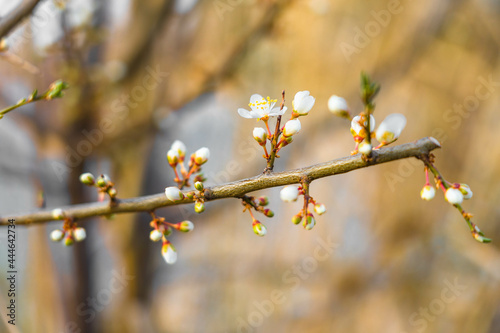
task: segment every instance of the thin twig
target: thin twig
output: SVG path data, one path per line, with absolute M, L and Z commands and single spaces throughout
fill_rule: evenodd
M 258 176 L 204 189 L 205 202 L 225 198 L 241 198 L 247 193 L 268 188 L 300 183 L 306 177 L 311 181 L 325 177 L 344 173 L 369 166 L 411 157 L 420 157 L 428 154 L 433 150 L 440 147 L 438 141 L 428 136 L 415 142 L 374 151 L 371 159 L 367 161 L 360 154 L 349 156 L 318 164 L 298 169 L 276 173 L 262 174 Z M 116 205 L 111 206 L 106 202 L 98 202 L 74 205 L 61 208 L 67 216 L 77 219 L 120 213 L 141 212 L 149 212 L 161 207 L 182 204 L 193 203 L 193 200 L 186 198 L 175 203 L 167 199 L 164 193 L 128 199 L 116 199 Z M 48 222 L 54 220 L 50 210 L 40 210 L 34 212 L 8 216 L 0 217 L 0 225 L 7 225 L 9 219 L 15 219 L 17 225 Z
M 6 16 L 0 19 L 0 39 L 4 37 L 10 33 L 22 20 L 29 16 L 40 1 L 41 0 L 26 0 Z

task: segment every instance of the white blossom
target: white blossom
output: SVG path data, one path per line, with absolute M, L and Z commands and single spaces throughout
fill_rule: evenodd
M 293 185 L 288 185 L 283 188 L 280 192 L 280 197 L 282 201 L 287 202 L 292 202 L 296 201 L 299 195 L 299 191 L 297 186 Z
M 62 240 L 65 234 L 62 230 L 56 229 L 57 230 L 53 230 L 50 235 L 51 240 L 55 242 Z
M 267 234 L 267 230 L 265 226 L 261 223 L 259 222 L 257 222 L 253 224 L 253 229 L 256 235 L 261 236 L 261 237 L 266 235 Z
M 51 213 L 53 218 L 57 220 L 62 220 L 64 217 L 64 213 L 62 209 L 58 208 L 53 210 L 52 211 Z
M 433 199 L 435 195 L 435 191 L 436 192 L 434 187 L 430 185 L 425 185 L 422 189 L 420 194 L 422 199 L 425 200 L 429 201 Z
M 351 130 L 355 132 L 357 135 L 365 128 L 359 123 L 361 118 L 359 115 L 358 115 L 353 118 L 351 122 Z M 370 132 L 374 132 L 373 131 L 375 127 L 375 119 L 372 114 L 371 116 L 370 114 Z M 365 120 L 365 125 L 366 127 L 367 123 Z
M 179 140 L 175 140 L 171 146 L 171 148 L 170 149 L 178 152 L 178 154 L 180 157 L 184 156 L 186 151 L 186 147 L 184 144 L 184 143 Z
M 76 228 L 73 233 L 76 241 L 83 241 L 86 237 L 86 232 L 84 228 L 78 227 L 80 228 Z
M 326 206 L 323 204 L 316 204 L 314 207 L 314 211 L 319 215 L 321 215 L 325 213 L 326 211 Z
M 283 135 L 286 137 L 289 137 L 294 135 L 298 133 L 301 129 L 301 124 L 299 120 L 300 119 L 294 119 L 287 121 L 287 122 L 284 127 L 283 131 Z
M 445 198 L 449 203 L 454 205 L 457 204 L 461 204 L 463 201 L 464 197 L 461 191 L 458 189 L 450 187 L 450 188 L 447 189 L 445 194 Z
M 178 187 L 172 186 L 171 187 L 167 187 L 165 190 L 165 194 L 168 200 L 176 202 L 175 201 L 183 200 L 184 196 Z
M 176 166 L 179 161 L 180 156 L 179 155 L 178 150 L 170 149 L 167 153 L 167 159 L 169 163 L 170 164 Z
M 300 115 L 307 115 L 314 105 L 315 103 L 315 99 L 312 95 L 311 97 L 309 91 L 300 91 L 298 92 L 297 92 L 292 103 L 294 112 L 295 112 Z
M 95 180 L 94 176 L 90 173 L 84 173 L 80 175 L 80 182 L 86 185 L 93 185 L 95 181 Z
M 338 116 L 345 117 L 349 114 L 349 108 L 345 99 L 341 97 L 334 95 L 333 95 L 329 98 L 328 103 L 328 108 L 333 114 Z
M 205 163 L 208 159 L 210 156 L 210 152 L 208 148 L 204 147 L 199 149 L 194 153 L 194 159 L 196 164 L 201 165 Z
M 358 148 L 358 151 L 364 155 L 369 155 L 371 153 L 372 149 L 372 145 L 366 142 L 366 141 L 362 141 Z
M 238 108 L 238 114 L 243 117 L 248 119 L 255 118 L 265 118 L 282 115 L 286 112 L 287 108 L 285 106 L 281 111 L 279 107 L 274 107 L 277 101 L 278 100 L 273 100 L 267 97 L 267 99 L 258 94 L 255 94 L 250 97 L 250 101 L 249 105 L 251 109 L 250 111 L 242 108 Z
M 167 264 L 174 264 L 177 260 L 177 252 L 176 252 L 174 247 L 173 246 L 170 242 L 167 242 L 163 244 L 162 249 L 162 255 Z
M 260 143 L 264 143 L 267 139 L 267 131 L 263 128 L 259 127 L 255 127 L 253 131 L 253 136 L 256 141 Z
M 460 184 L 459 190 L 461 191 L 464 197 L 464 199 L 468 199 L 472 198 L 473 194 L 473 193 L 470 188 L 467 184 Z
M 156 242 L 162 239 L 163 235 L 159 230 L 155 229 L 150 232 L 150 239 L 154 242 Z
M 403 115 L 398 113 L 394 113 L 389 115 L 385 118 L 377 129 L 375 134 L 378 141 L 383 144 L 388 144 L 398 139 L 402 131 L 406 125 L 406 117 Z
M 194 225 L 191 221 L 187 220 L 183 221 L 179 224 L 179 230 L 183 232 L 189 232 L 193 230 L 194 229 Z

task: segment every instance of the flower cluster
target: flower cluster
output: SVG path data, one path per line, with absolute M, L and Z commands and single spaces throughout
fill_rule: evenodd
M 111 204 L 115 200 L 117 195 L 117 191 L 114 186 L 114 185 L 108 175 L 102 174 L 96 179 L 93 174 L 89 173 L 84 173 L 80 175 L 80 182 L 88 186 L 95 186 L 98 190 L 98 201 L 104 201 L 105 195 L 108 194 L 111 200 Z
M 177 140 L 172 143 L 170 150 L 167 153 L 167 158 L 169 165 L 173 168 L 175 175 L 174 181 L 177 183 L 179 188 L 181 189 L 185 186 L 189 186 L 189 179 L 193 174 L 197 174 L 194 179 L 195 182 L 203 182 L 205 180 L 201 171 L 201 166 L 206 163 L 210 155 L 209 149 L 205 147 L 199 149 L 191 155 L 188 164 L 188 169 L 186 169 L 184 162 L 185 161 L 186 147 L 181 141 Z M 177 168 L 178 166 L 180 170 L 180 176 Z
M 366 75 L 362 75 L 362 99 L 365 105 L 365 109 L 358 115 L 351 118 L 349 107 L 345 99 L 335 95 L 331 96 L 328 102 L 328 108 L 333 114 L 351 120 L 351 128 L 350 130 L 355 142 L 355 148 L 352 154 L 356 154 L 359 152 L 366 156 L 371 154 L 372 149 L 379 149 L 396 141 L 399 137 L 406 124 L 406 118 L 403 114 L 395 113 L 391 114 L 386 117 L 375 131 L 376 122 L 375 118 L 372 114 L 375 107 L 373 101 L 380 88 L 377 84 L 373 83 Z M 375 137 L 380 144 L 373 148 L 371 141 L 372 137 Z
M 289 185 L 284 187 L 280 192 L 280 198 L 285 202 L 296 202 L 300 195 L 303 195 L 304 199 L 303 208 L 297 214 L 292 217 L 292 221 L 294 224 L 298 224 L 302 222 L 303 226 L 306 230 L 311 230 L 316 224 L 316 220 L 314 216 L 309 207 L 309 205 L 313 205 L 313 211 L 319 215 L 326 213 L 326 208 L 324 204 L 316 202 L 309 194 L 309 183 L 304 181 L 299 185 Z
M 186 198 L 195 202 L 194 209 L 196 213 L 201 213 L 205 210 L 204 201 L 204 183 L 205 179 L 201 171 L 201 166 L 207 162 L 210 155 L 209 149 L 205 147 L 199 149 L 190 156 L 187 169 L 184 163 L 186 154 L 186 146 L 180 140 L 175 140 L 167 153 L 167 158 L 169 166 L 173 168 L 175 175 L 174 181 L 178 185 L 165 188 L 165 195 L 167 199 L 172 202 L 179 202 Z M 153 219 L 150 224 L 153 229 L 150 234 L 150 239 L 155 242 L 162 240 L 162 255 L 168 264 L 172 264 L 176 262 L 177 258 L 177 252 L 175 248 L 167 238 L 171 234 L 173 229 L 184 232 L 188 232 L 194 229 L 194 224 L 190 221 L 186 220 L 181 222 L 175 223 L 166 222 L 164 218 L 156 216 L 154 212 L 151 212 Z M 195 174 L 194 181 L 195 190 L 184 193 L 180 190 L 190 185 L 190 177 Z
M 151 214 L 154 219 L 150 222 L 150 226 L 154 229 L 150 233 L 150 238 L 153 242 L 157 242 L 162 240 L 162 247 L 161 252 L 164 259 L 168 264 L 174 264 L 177 259 L 177 252 L 175 248 L 172 244 L 167 238 L 168 236 L 172 234 L 172 230 L 175 229 L 182 232 L 188 232 L 194 230 L 194 224 L 190 221 L 186 220 L 181 222 L 176 223 L 172 223 L 166 222 L 164 218 L 156 216 L 153 212 Z
M 315 98 L 310 95 L 309 91 L 298 91 L 292 102 L 293 108 L 291 118 L 281 128 L 281 116 L 288 110 L 284 103 L 284 91 L 282 94 L 282 101 L 279 107 L 274 107 L 278 101 L 269 97 L 265 98 L 258 94 L 251 95 L 249 104 L 251 111 L 241 108 L 238 109 L 239 115 L 245 118 L 253 118 L 263 121 L 266 127 L 255 127 L 253 131 L 253 138 L 263 147 L 264 153 L 264 157 L 267 161 L 267 170 L 272 170 L 275 158 L 279 157 L 277 154 L 281 149 L 292 142 L 292 137 L 301 130 L 301 124 L 298 118 L 307 115 L 315 104 Z M 269 117 L 277 117 L 276 126 L 274 132 L 270 131 L 269 122 Z M 270 150 L 266 149 L 268 141 L 270 144 Z
M 464 200 L 472 199 L 473 193 L 467 184 L 459 183 L 454 183 L 446 181 L 434 165 L 433 162 L 433 154 L 428 157 L 423 159 L 425 164 L 425 176 L 426 182 L 420 193 L 422 199 L 428 201 L 432 200 L 435 196 L 436 190 L 431 184 L 429 178 L 429 172 L 433 172 L 435 185 L 437 189 L 441 189 L 444 195 L 445 200 L 459 210 L 469 227 L 474 238 L 481 243 L 488 243 L 492 240 L 486 237 L 472 220 L 472 214 L 465 212 L 461 205 Z
M 248 210 L 249 214 L 251 215 L 252 221 L 252 226 L 255 234 L 261 237 L 267 235 L 267 230 L 264 224 L 255 218 L 252 212 L 252 209 L 261 213 L 266 217 L 271 218 L 274 216 L 274 212 L 268 208 L 264 208 L 269 204 L 269 198 L 266 196 L 262 196 L 256 199 L 255 197 L 251 196 L 244 196 L 242 199 L 242 203 L 244 207 L 244 211 Z
M 62 209 L 58 208 L 52 211 L 52 215 L 54 219 L 59 220 L 64 220 L 64 225 L 63 223 L 62 229 L 56 229 L 51 232 L 50 237 L 52 241 L 57 242 L 63 240 L 63 244 L 67 246 L 73 245 L 74 241 L 78 242 L 83 241 L 86 237 L 86 232 L 84 228 L 78 226 L 71 218 L 66 216 Z

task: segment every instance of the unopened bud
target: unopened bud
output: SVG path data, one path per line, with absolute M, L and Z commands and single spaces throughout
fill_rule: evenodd
M 372 150 L 372 145 L 366 142 L 366 141 L 362 141 L 358 148 L 358 150 L 359 152 L 366 156 L 370 155 L 370 154 Z
M 177 253 L 173 245 L 168 241 L 166 242 L 164 242 L 162 248 L 162 255 L 165 261 L 169 264 L 174 264 L 177 260 Z
M 300 119 L 294 119 L 287 121 L 283 130 L 283 134 L 285 137 L 289 137 L 294 135 L 298 133 L 301 129 L 301 124 L 299 120 Z
M 264 144 L 266 141 L 268 136 L 267 135 L 267 131 L 263 128 L 259 127 L 255 127 L 253 131 L 253 136 L 256 141 L 260 144 Z
M 182 200 L 184 197 L 183 193 L 177 187 L 171 186 L 172 187 L 168 187 L 165 189 L 165 193 L 168 200 L 173 201 L 173 202 Z
M 464 197 L 464 199 L 468 199 L 472 198 L 473 194 L 473 193 L 470 188 L 467 184 L 460 184 L 459 189 L 462 193 Z
M 73 245 L 74 241 L 73 237 L 69 234 L 64 238 L 64 242 L 63 240 L 65 246 L 69 246 Z
M 204 182 L 208 179 L 206 178 L 205 178 L 203 173 L 199 173 L 194 179 L 195 182 Z
M 274 216 L 274 212 L 273 211 L 269 209 L 265 209 L 263 212 L 263 213 L 265 216 L 270 218 Z
M 91 186 L 94 185 L 95 181 L 95 180 L 94 176 L 90 173 L 84 173 L 80 175 L 80 180 L 83 184 Z
M 194 185 L 195 189 L 199 191 L 203 191 L 204 190 L 204 186 L 203 182 L 198 181 L 194 183 Z
M 180 160 L 183 161 L 185 156 L 186 148 L 186 147 L 183 142 L 179 141 L 180 140 L 175 140 L 172 145 L 170 149 L 177 152 Z
M 86 232 L 84 228 L 78 227 L 80 228 L 76 228 L 73 233 L 74 235 L 74 239 L 79 242 L 79 241 L 83 241 L 86 237 Z
M 196 213 L 200 213 L 204 212 L 205 208 L 204 203 L 202 202 L 196 202 L 194 206 L 194 209 Z
M 258 221 L 254 221 L 253 224 L 253 229 L 256 235 L 261 236 L 261 237 L 266 235 L 267 234 L 267 230 L 265 226 L 261 223 Z
M 304 227 L 306 230 L 310 230 L 316 225 L 316 221 L 313 215 L 312 214 L 308 214 L 307 218 L 305 219 L 303 223 Z
M 190 221 L 186 220 L 176 224 L 178 225 L 177 230 L 184 232 L 189 232 L 193 230 L 194 228 L 194 224 Z
M 269 198 L 266 196 L 262 196 L 258 198 L 258 205 L 261 206 L 267 206 L 269 203 Z
M 96 181 L 97 186 L 103 188 L 101 187 L 106 187 L 111 180 L 110 179 L 108 175 L 102 174 L 104 175 L 100 175 L 97 179 L 97 183 Z
M 117 195 L 117 190 L 113 187 L 111 188 L 107 191 L 107 192 L 110 197 L 111 198 L 115 198 Z
M 333 95 L 329 98 L 328 103 L 328 109 L 335 115 L 345 118 L 350 119 L 349 108 L 345 99 L 341 97 L 334 95 Z
M 280 192 L 280 198 L 285 202 L 292 202 L 296 201 L 299 195 L 299 191 L 297 186 L 293 185 L 288 185 L 283 188 Z
M 425 185 L 422 189 L 420 194 L 422 199 L 425 200 L 429 201 L 433 199 L 435 195 L 435 191 L 436 192 L 434 187 L 430 185 Z
M 62 230 L 56 229 L 51 232 L 50 237 L 52 241 L 57 242 L 62 240 L 65 234 Z
M 303 215 L 299 213 L 300 214 L 297 214 L 292 217 L 292 221 L 295 225 L 299 224 L 302 220 L 303 219 Z
M 155 229 L 150 232 L 150 239 L 154 242 L 156 242 L 162 239 L 163 235 L 163 233 L 156 229 Z
M 49 100 L 60 97 L 64 94 L 62 94 L 63 90 L 68 88 L 68 84 L 62 81 L 62 80 L 58 80 L 54 82 L 49 86 L 49 89 L 46 95 L 46 99 Z
M 52 211 L 51 213 L 53 218 L 57 220 L 61 220 L 64 219 L 65 215 L 62 209 L 58 208 L 53 210 Z
M 449 203 L 453 205 L 460 204 L 463 202 L 464 197 L 461 191 L 457 188 L 456 188 L 451 187 L 447 189 L 445 194 L 445 198 Z
M 209 156 L 210 158 L 210 153 L 208 148 L 204 147 L 199 149 L 194 153 L 194 161 L 197 165 L 201 165 L 208 161 Z
M 178 151 L 176 150 L 170 149 L 167 153 L 167 159 L 170 166 L 175 167 L 179 162 L 180 157 Z
M 325 213 L 326 211 L 326 206 L 323 204 L 319 203 L 314 206 L 314 211 L 319 215 L 321 215 Z

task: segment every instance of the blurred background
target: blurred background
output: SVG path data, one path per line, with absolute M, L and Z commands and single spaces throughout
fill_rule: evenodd
M 432 202 L 421 201 L 419 193 L 425 182 L 423 166 L 418 160 L 398 161 L 312 182 L 311 195 L 329 209 L 310 232 L 290 222 L 301 207 L 301 203 L 285 204 L 279 200 L 279 187 L 255 194 L 269 196 L 275 218 L 258 217 L 269 229 L 265 238 L 254 236 L 249 213 L 243 213 L 239 200 L 231 199 L 208 203 L 204 214 L 195 214 L 191 204 L 156 211 L 170 221 L 193 220 L 196 230 L 187 234 L 175 233 L 171 238 L 180 256 L 175 266 L 164 263 L 160 244 L 149 241 L 149 215 L 141 213 L 81 221 L 88 239 L 69 248 L 49 240 L 49 232 L 61 226 L 61 222 L 17 228 L 18 296 L 18 324 L 13 328 L 2 313 L 0 331 L 29 332 L 500 332 L 500 223 L 500 157 L 498 106 L 500 102 L 500 3 L 492 0 L 451 1 L 205 0 L 112 0 L 108 1 L 46 0 L 7 39 L 9 50 L 0 54 L 0 102 L 3 108 L 28 96 L 35 87 L 44 92 L 55 79 L 62 79 L 71 85 L 62 99 L 31 104 L 10 113 L 0 120 L 0 216 L 36 210 L 38 191 L 44 191 L 48 208 L 97 200 L 95 192 L 78 182 L 81 172 L 109 173 L 121 198 L 157 193 L 175 183 L 165 155 L 174 139 L 183 140 L 190 153 L 206 145 L 212 154 L 204 168 L 208 186 L 257 175 L 266 167 L 261 150 L 250 134 L 257 122 L 239 117 L 236 108 L 245 107 L 254 92 L 277 99 L 284 88 L 289 109 L 295 92 L 308 89 L 317 101 L 291 146 L 284 148 L 274 170 L 283 171 L 349 155 L 354 146 L 348 122 L 327 112 L 327 99 L 333 94 L 346 97 L 353 113 L 360 112 L 359 75 L 363 69 L 382 85 L 375 114 L 378 123 L 391 112 L 403 113 L 409 121 L 397 144 L 433 135 L 443 144 L 436 153 L 436 165 L 449 181 L 469 183 L 475 197 L 463 205 L 493 244 L 476 243 L 459 213 L 438 194 Z M 1 232 L 0 308 L 7 306 L 7 232 Z M 0 16 L 6 15 L 21 2 L 2 0 Z

